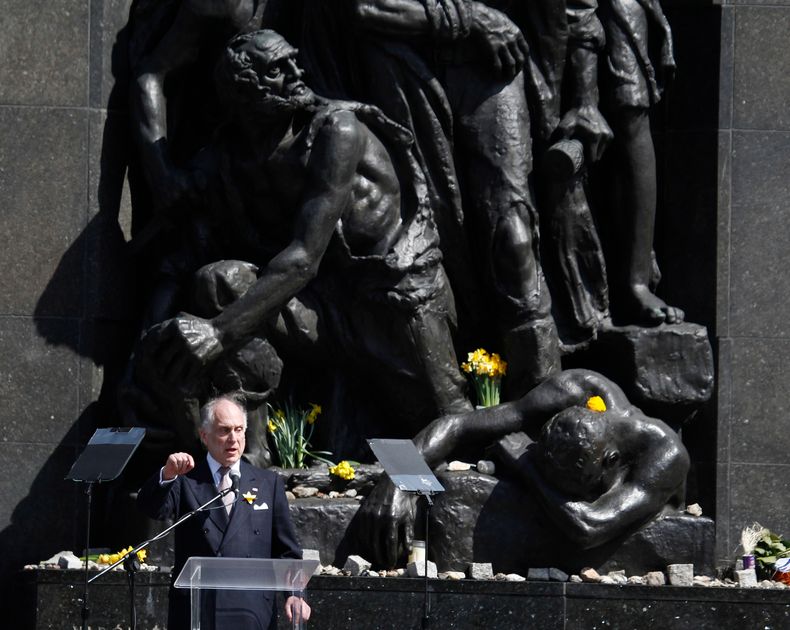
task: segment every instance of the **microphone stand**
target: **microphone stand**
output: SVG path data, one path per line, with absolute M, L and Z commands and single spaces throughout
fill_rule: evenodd
M 86 543 L 85 552 L 84 577 L 83 598 L 81 612 L 82 626 L 82 630 L 88 630 L 88 621 L 90 612 L 88 600 L 88 586 L 89 582 L 88 575 L 88 557 L 90 549 L 90 533 L 93 481 L 88 481 L 85 492 L 86 498 Z M 102 481 L 99 477 L 98 482 Z
M 147 547 L 152 543 L 163 538 L 173 530 L 200 512 L 205 510 L 209 505 L 231 493 L 237 494 L 239 490 L 239 475 L 231 475 L 232 485 L 220 492 L 214 497 L 194 510 L 184 515 L 170 526 L 149 539 L 138 545 L 129 553 L 104 569 L 87 581 L 86 585 L 93 582 L 122 563 L 129 573 L 131 600 L 131 630 L 136 630 L 136 611 L 134 597 L 134 576 L 139 567 L 139 562 L 135 562 L 137 558 L 137 553 Z
M 429 581 L 428 576 L 428 561 L 429 539 L 429 530 L 430 510 L 433 504 L 430 491 L 426 492 L 421 491 L 416 494 L 426 499 L 425 520 L 425 542 L 424 565 L 424 591 L 423 614 L 422 622 L 421 626 L 423 630 L 427 630 L 431 626 L 430 611 L 430 604 L 428 588 Z

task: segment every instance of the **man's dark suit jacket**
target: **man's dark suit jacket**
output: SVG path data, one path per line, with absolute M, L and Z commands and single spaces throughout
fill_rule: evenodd
M 228 517 L 220 499 L 215 503 L 219 508 L 198 513 L 175 530 L 175 562 L 171 579 L 174 581 L 190 556 L 206 556 L 252 558 L 301 558 L 301 551 L 291 522 L 282 479 L 279 474 L 251 466 L 242 460 L 239 498 Z M 140 510 L 156 520 L 176 519 L 210 500 L 217 492 L 208 464 L 205 458 L 189 473 L 168 484 L 159 485 L 159 471 L 140 489 L 137 502 Z M 213 591 L 205 599 L 208 603 L 208 618 L 215 617 L 215 630 L 265 630 L 275 627 L 274 593 L 261 591 Z M 187 630 L 190 626 L 190 598 L 188 589 L 174 589 L 171 584 L 168 617 L 168 630 Z M 242 497 L 246 493 L 257 495 L 251 504 Z

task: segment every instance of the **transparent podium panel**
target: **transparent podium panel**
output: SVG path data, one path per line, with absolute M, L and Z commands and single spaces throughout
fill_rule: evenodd
M 190 557 L 173 585 L 177 588 L 190 589 L 191 601 L 191 630 L 223 630 L 214 626 L 214 619 L 208 620 L 204 617 L 213 613 L 215 607 L 207 605 L 214 591 L 282 591 L 295 596 L 301 599 L 306 586 L 319 564 L 316 560 L 237 558 L 207 557 Z M 301 616 L 301 601 L 294 608 L 292 628 L 303 628 Z

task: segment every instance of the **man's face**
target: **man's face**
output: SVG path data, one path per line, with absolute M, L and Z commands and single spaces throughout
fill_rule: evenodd
M 224 466 L 231 466 L 240 459 L 245 447 L 245 419 L 242 410 L 235 404 L 226 400 L 221 400 L 214 409 L 214 421 L 209 430 L 199 429 L 201 440 L 214 459 Z
M 314 94 L 301 80 L 304 73 L 297 63 L 296 59 L 298 51 L 292 47 L 282 38 L 272 36 L 267 42 L 265 50 L 256 49 L 249 52 L 264 95 L 264 103 L 269 105 L 281 111 L 285 109 L 291 110 L 300 109 L 314 101 Z

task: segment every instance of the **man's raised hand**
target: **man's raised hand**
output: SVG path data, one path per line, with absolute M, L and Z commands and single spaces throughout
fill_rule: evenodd
M 163 481 L 168 481 L 173 480 L 176 476 L 185 474 L 191 471 L 195 466 L 194 459 L 189 453 L 178 452 L 169 455 L 163 469 L 162 476 Z

